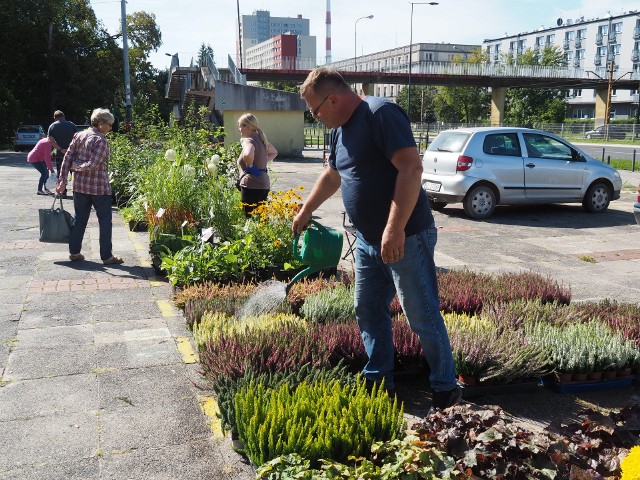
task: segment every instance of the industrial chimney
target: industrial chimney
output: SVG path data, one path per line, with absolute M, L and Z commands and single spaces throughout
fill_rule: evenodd
M 330 64 L 332 60 L 331 59 L 331 15 L 330 0 L 326 0 L 326 21 L 325 19 L 326 25 L 326 58 L 325 60 L 326 64 Z

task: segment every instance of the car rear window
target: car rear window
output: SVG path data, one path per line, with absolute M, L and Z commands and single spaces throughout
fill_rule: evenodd
M 469 137 L 470 137 L 470 133 L 460 132 L 441 132 L 427 148 L 428 151 L 439 151 L 452 152 L 456 153 L 461 152 Z
M 40 132 L 40 128 L 38 127 L 26 126 L 28 127 L 20 127 L 17 129 L 18 133 L 38 133 Z

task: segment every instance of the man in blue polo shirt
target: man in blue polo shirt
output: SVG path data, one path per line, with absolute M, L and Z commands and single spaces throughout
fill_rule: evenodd
M 77 130 L 77 128 L 75 124 L 65 119 L 65 114 L 61 111 L 57 109 L 54 113 L 54 122 L 49 126 L 48 133 L 48 138 L 56 153 L 56 167 L 57 175 L 59 176 L 62 163 L 66 152 Z M 65 196 L 67 195 L 66 189 L 62 195 Z
M 294 219 L 292 227 L 294 233 L 300 233 L 307 225 L 313 212 L 340 187 L 345 209 L 357 231 L 355 255 L 355 304 L 357 320 L 369 359 L 362 372 L 369 382 L 384 382 L 387 389 L 393 389 L 394 351 L 390 304 L 396 292 L 412 330 L 418 335 L 431 370 L 430 379 L 433 407 L 446 408 L 460 401 L 461 391 L 456 381 L 454 364 L 449 338 L 440 310 L 436 270 L 433 258 L 437 232 L 425 193 L 421 187 L 422 166 L 407 116 L 401 108 L 388 100 L 376 97 L 358 97 L 334 69 L 320 67 L 311 72 L 300 88 L 301 97 L 306 101 L 313 116 L 332 129 L 330 163 L 317 180 L 309 196 Z

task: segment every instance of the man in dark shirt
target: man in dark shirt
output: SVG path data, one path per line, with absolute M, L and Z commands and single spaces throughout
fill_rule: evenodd
M 66 120 L 63 112 L 57 109 L 54 113 L 54 117 L 55 121 L 50 126 L 48 130 L 48 138 L 56 153 L 56 168 L 58 176 L 60 175 L 61 166 L 66 152 L 77 130 L 76 124 Z M 66 197 L 66 189 L 62 195 Z
M 456 381 L 454 364 L 449 338 L 440 310 L 436 270 L 433 258 L 437 232 L 425 193 L 421 187 L 422 166 L 407 116 L 401 108 L 388 100 L 375 97 L 358 97 L 334 69 L 320 67 L 310 73 L 300 89 L 301 96 L 307 103 L 312 115 L 333 129 L 329 165 L 316 182 L 309 196 L 294 219 L 292 227 L 294 233 L 300 233 L 307 225 L 313 212 L 340 187 L 345 209 L 357 232 L 355 255 L 355 300 L 356 316 L 369 360 L 362 372 L 369 382 L 384 382 L 386 389 L 393 389 L 394 350 L 390 304 L 396 292 L 412 330 L 418 335 L 431 370 L 430 379 L 434 408 L 447 408 L 461 400 L 461 391 Z

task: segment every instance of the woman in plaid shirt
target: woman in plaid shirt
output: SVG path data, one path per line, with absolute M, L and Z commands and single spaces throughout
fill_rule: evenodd
M 71 261 L 84 260 L 84 256 L 80 253 L 83 239 L 92 205 L 95 209 L 99 224 L 99 234 L 100 256 L 104 264 L 123 264 L 123 259 L 112 255 L 112 192 L 108 175 L 108 161 L 110 150 L 105 136 L 111 129 L 115 118 L 108 109 L 95 109 L 91 115 L 91 127 L 75 135 L 64 157 L 56 189 L 57 194 L 61 194 L 65 191 L 69 171 L 73 172 L 73 197 L 75 213 L 75 221 L 70 233 L 69 248 L 69 257 Z

